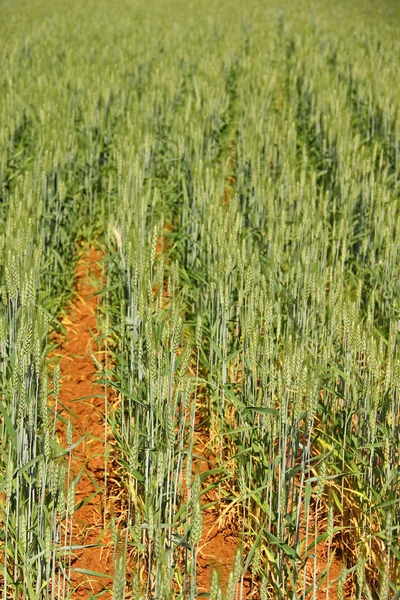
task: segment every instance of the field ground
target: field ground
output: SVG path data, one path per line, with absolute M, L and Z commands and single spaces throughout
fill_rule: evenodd
M 102 0 L 0 0 L 1 69 L 0 84 L 0 580 L 4 600 L 106 599 L 125 600 L 331 600 L 400 600 L 400 103 L 400 8 L 395 0 L 267 2 Z

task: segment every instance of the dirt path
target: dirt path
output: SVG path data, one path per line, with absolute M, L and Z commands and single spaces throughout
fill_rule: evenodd
M 208 593 L 210 589 L 211 576 L 213 569 L 218 573 L 220 584 L 224 593 L 228 582 L 229 573 L 233 570 L 237 549 L 240 543 L 239 529 L 240 525 L 237 519 L 237 514 L 235 510 L 221 523 L 218 519 L 222 510 L 218 503 L 212 508 L 203 508 L 203 529 L 197 559 L 197 576 L 196 581 L 198 594 Z M 201 460 L 194 460 L 194 472 L 204 473 L 213 468 L 213 457 L 207 450 L 207 444 L 209 440 L 209 435 L 205 429 L 200 428 L 197 433 L 194 448 L 194 454 L 205 458 Z M 218 494 L 215 489 L 202 496 L 201 502 L 203 506 L 217 501 Z M 203 483 L 203 489 L 212 482 L 207 478 Z M 248 589 L 245 581 L 245 598 Z
M 112 589 L 113 557 L 111 538 L 109 529 L 103 537 L 105 461 L 105 403 L 103 386 L 95 382 L 96 376 L 96 367 L 91 356 L 94 352 L 92 333 L 96 332 L 96 292 L 101 273 L 99 262 L 101 255 L 99 251 L 91 249 L 84 252 L 78 263 L 76 273 L 76 298 L 69 314 L 63 321 L 67 334 L 54 354 L 60 358 L 61 380 L 60 401 L 66 410 L 62 413 L 65 418 L 70 411 L 73 430 L 73 443 L 85 436 L 85 439 L 72 451 L 71 462 L 71 475 L 75 478 L 83 467 L 84 471 L 77 483 L 75 493 L 75 505 L 86 500 L 85 504 L 74 513 L 72 528 L 72 545 L 96 545 L 74 552 L 71 567 L 71 582 L 72 598 L 87 599 L 103 591 L 102 598 L 110 598 L 111 594 L 107 590 Z M 108 574 L 110 577 L 98 577 L 81 573 L 78 569 Z M 61 425 L 58 432 L 66 444 L 67 427 Z

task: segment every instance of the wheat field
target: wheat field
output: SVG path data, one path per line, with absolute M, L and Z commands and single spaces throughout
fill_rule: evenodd
M 0 0 L 0 584 L 3 599 L 228 600 L 399 600 L 400 593 L 400 5 L 394 0 L 297 0 L 219 0 L 86 0 Z

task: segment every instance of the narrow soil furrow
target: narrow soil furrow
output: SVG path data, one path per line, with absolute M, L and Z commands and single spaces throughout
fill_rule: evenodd
M 54 354 L 60 358 L 61 379 L 60 400 L 63 407 L 62 414 L 66 419 L 70 418 L 73 430 L 72 443 L 84 438 L 71 453 L 70 461 L 71 467 L 70 481 L 77 477 L 75 492 L 75 506 L 84 503 L 73 515 L 71 546 L 84 545 L 84 549 L 73 551 L 70 575 L 72 598 L 89 598 L 103 591 L 102 598 L 112 597 L 108 591 L 112 586 L 113 568 L 113 557 L 111 537 L 109 530 L 104 533 L 104 494 L 106 465 L 105 438 L 106 434 L 105 387 L 96 382 L 96 368 L 93 358 L 95 353 L 93 335 L 96 331 L 96 314 L 98 285 L 101 280 L 101 270 L 99 264 L 101 253 L 93 248 L 84 251 L 77 265 L 75 285 L 75 300 L 68 315 L 63 322 L 67 334 Z M 67 437 L 67 427 L 60 421 L 58 432 L 65 444 Z M 102 577 L 81 572 L 92 571 L 107 575 Z
M 241 533 L 242 521 L 236 504 L 225 513 L 223 504 L 218 501 L 218 489 L 215 476 L 211 475 L 203 480 L 203 488 L 207 488 L 215 480 L 216 487 L 202 496 L 201 501 L 203 508 L 203 528 L 202 535 L 199 545 L 197 559 L 197 576 L 196 581 L 198 593 L 208 593 L 210 589 L 212 570 L 217 572 L 220 585 L 223 593 L 226 592 L 229 576 L 234 568 L 237 550 L 241 545 Z M 204 474 L 208 471 L 218 467 L 219 462 L 216 458 L 217 453 L 213 447 L 212 434 L 196 420 L 196 436 L 194 444 L 194 455 L 201 458 L 193 459 L 193 474 L 197 473 Z M 243 580 L 243 598 L 247 598 L 251 590 L 250 580 L 246 576 Z
M 208 593 L 210 588 L 212 570 L 216 570 L 222 590 L 225 591 L 228 580 L 229 574 L 233 569 L 235 561 L 236 551 L 240 543 L 236 510 L 233 511 L 233 522 L 229 514 L 222 524 L 219 518 L 222 509 L 217 503 L 215 507 L 203 508 L 203 529 L 197 557 L 197 587 L 198 593 Z M 209 433 L 201 427 L 197 432 L 194 449 L 194 454 L 203 458 L 194 460 L 194 472 L 204 473 L 217 466 L 211 452 L 206 449 L 209 441 Z M 217 501 L 218 497 L 217 490 L 212 490 L 200 499 L 203 506 Z M 203 482 L 203 487 L 207 487 L 211 482 L 208 477 Z

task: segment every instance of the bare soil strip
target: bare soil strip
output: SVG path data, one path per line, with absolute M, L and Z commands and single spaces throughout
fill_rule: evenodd
M 203 529 L 197 559 L 197 576 L 196 581 L 198 593 L 206 593 L 210 591 L 211 575 L 212 571 L 216 570 L 222 590 L 226 590 L 229 574 L 233 569 L 236 555 L 236 551 L 240 543 L 239 533 L 240 529 L 236 511 L 233 511 L 233 521 L 227 516 L 222 524 L 218 518 L 222 509 L 218 504 L 214 507 L 203 508 Z M 206 450 L 209 439 L 209 434 L 205 429 L 199 428 L 195 442 L 194 451 L 195 455 L 201 456 L 202 460 L 194 460 L 194 472 L 204 473 L 214 467 L 212 453 Z M 216 490 L 212 490 L 201 497 L 201 505 L 205 505 L 216 502 L 218 494 Z M 206 479 L 203 483 L 204 488 L 212 482 Z
M 76 298 L 69 314 L 63 321 L 67 334 L 54 354 L 60 358 L 61 379 L 60 400 L 65 409 L 62 416 L 67 417 L 69 411 L 73 429 L 73 443 L 84 436 L 84 440 L 72 451 L 71 464 L 71 478 L 77 476 L 83 468 L 83 473 L 76 485 L 75 496 L 75 504 L 86 501 L 74 514 L 72 529 L 72 545 L 84 545 L 89 547 L 74 552 L 71 573 L 72 598 L 88 599 L 103 591 L 102 598 L 112 597 L 108 590 L 112 588 L 113 566 L 113 557 L 111 537 L 109 530 L 103 535 L 104 513 L 105 445 L 105 410 L 104 387 L 96 382 L 96 367 L 93 361 L 93 334 L 96 330 L 96 293 L 98 289 L 95 283 L 100 281 L 101 272 L 99 264 L 101 253 L 93 248 L 85 250 L 77 265 L 76 276 Z M 61 423 L 58 432 L 65 443 L 68 428 Z M 79 572 L 83 570 L 92 571 L 108 575 L 108 577 L 100 577 Z

